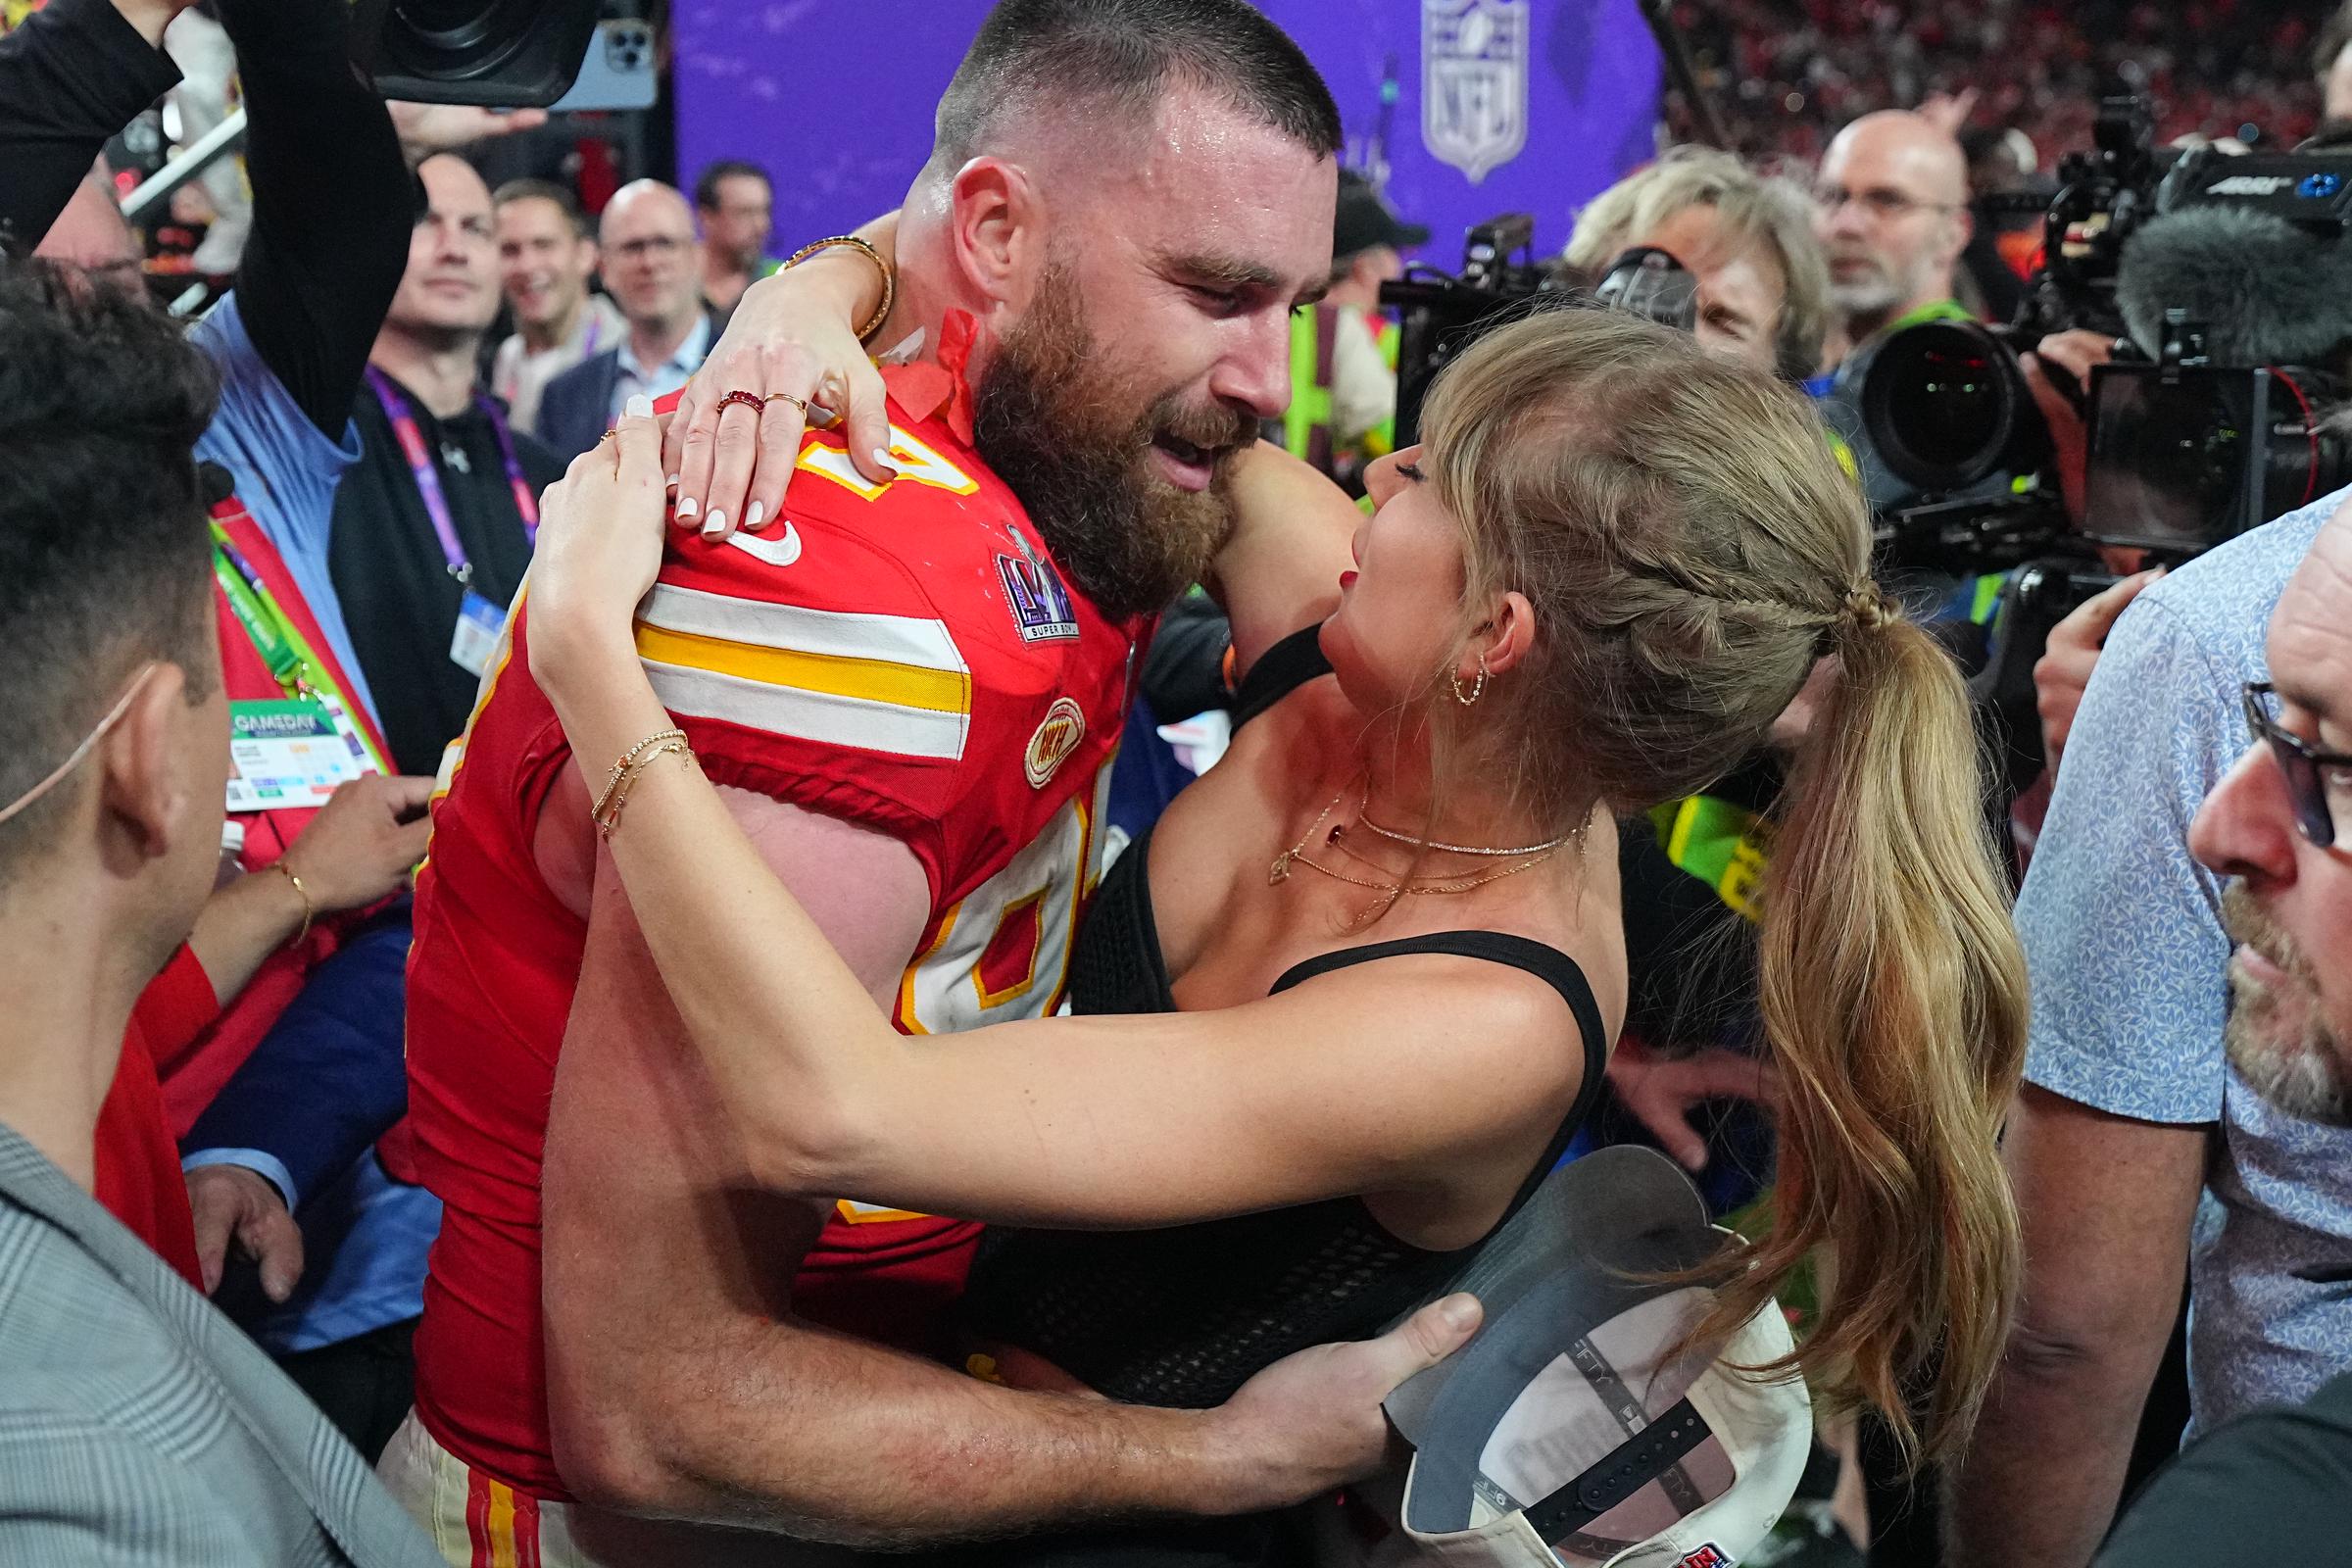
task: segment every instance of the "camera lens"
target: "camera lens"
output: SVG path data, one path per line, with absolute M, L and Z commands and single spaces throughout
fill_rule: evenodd
M 488 71 L 519 48 L 529 33 L 541 8 L 536 0 L 393 0 L 387 41 L 399 61 L 415 69 L 459 75 Z
M 1973 321 L 1925 322 L 1892 335 L 1880 350 L 1866 376 L 1861 402 L 1863 421 L 1872 445 L 1888 469 L 1921 492 L 1939 493 L 1965 489 L 1999 471 L 2023 471 L 2035 465 L 2047 440 L 2023 382 L 2014 353 L 1997 335 Z

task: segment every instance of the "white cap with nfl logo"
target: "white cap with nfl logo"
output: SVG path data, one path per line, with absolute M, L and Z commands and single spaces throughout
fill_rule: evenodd
M 1734 1568 L 1770 1534 L 1799 1483 L 1812 1449 L 1811 1401 L 1795 1376 L 1767 1380 L 1738 1371 L 1788 1355 L 1793 1343 L 1783 1311 L 1769 1300 L 1726 1344 L 1674 1355 L 1713 1299 L 1707 1288 L 1673 1280 L 1740 1245 L 1708 1222 L 1703 1200 L 1681 1171 L 1653 1151 L 1623 1147 L 1601 1150 L 1554 1172 L 1447 1289 L 1473 1291 L 1485 1303 L 1485 1325 L 1467 1348 L 1397 1388 L 1386 1403 L 1392 1421 L 1416 1449 L 1397 1513 L 1402 1527 L 1374 1561 L 1431 1561 L 1481 1568 Z

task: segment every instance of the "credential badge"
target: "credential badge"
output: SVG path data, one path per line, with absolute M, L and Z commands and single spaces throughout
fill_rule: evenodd
M 1422 0 L 1422 128 L 1425 147 L 1435 158 L 1463 172 L 1473 184 L 1522 152 L 1527 135 L 1530 48 L 1529 0 Z

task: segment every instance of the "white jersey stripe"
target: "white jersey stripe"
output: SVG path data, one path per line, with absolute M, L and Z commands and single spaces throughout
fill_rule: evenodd
M 643 664 L 661 702 L 675 715 L 734 722 L 752 729 L 824 744 L 909 757 L 955 760 L 961 760 L 970 724 L 966 713 L 931 710 L 762 682 L 696 667 L 644 660 Z
M 886 662 L 961 674 L 969 671 L 945 623 L 936 618 L 824 611 L 722 595 L 661 583 L 640 607 L 639 619 L 669 631 L 811 654 Z

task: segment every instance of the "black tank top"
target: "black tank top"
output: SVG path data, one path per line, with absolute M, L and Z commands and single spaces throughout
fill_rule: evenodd
M 965 1303 L 967 1325 L 980 1336 L 1033 1351 L 1101 1393 L 1122 1401 L 1198 1408 L 1221 1403 L 1254 1373 L 1283 1356 L 1316 1344 L 1366 1337 L 1445 1285 L 1476 1249 L 1431 1251 L 1395 1238 L 1355 1197 L 1145 1232 L 1070 1232 L 993 1227 L 986 1234 Z M 1514 1213 L 1560 1157 L 1599 1089 L 1607 1047 L 1600 1013 L 1579 965 L 1559 950 L 1504 932 L 1451 931 L 1366 945 L 1307 959 L 1276 980 L 1273 994 L 1333 970 L 1402 954 L 1437 953 L 1500 963 L 1535 974 L 1559 992 L 1579 1024 L 1585 1060 L 1584 1082 L 1573 1107 L 1504 1212 Z M 1104 879 L 1073 954 L 1071 999 L 1078 1013 L 1113 1014 L 1175 1010 L 1148 893 L 1148 835 L 1131 846 Z M 1326 671 L 1311 627 L 1262 657 L 1237 702 L 1237 727 L 1307 679 Z

